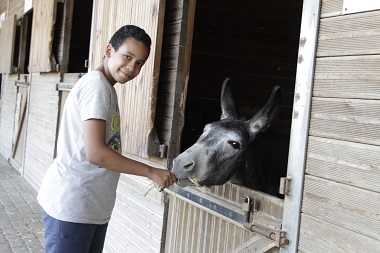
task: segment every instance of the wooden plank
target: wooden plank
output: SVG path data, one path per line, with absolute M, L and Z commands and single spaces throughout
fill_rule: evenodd
M 312 106 L 310 126 L 310 135 L 315 136 L 351 141 L 368 144 L 380 145 L 380 101 L 376 100 L 363 100 L 345 99 L 323 98 L 314 98 Z
M 376 146 L 342 141 L 338 140 L 327 139 L 310 136 L 308 144 L 308 151 L 307 168 L 306 173 L 312 175 L 338 182 L 378 192 L 380 192 L 380 186 L 378 182 L 380 181 L 380 147 Z
M 380 101 L 376 100 L 339 99 L 329 98 L 313 98 L 310 127 L 310 135 L 344 140 L 370 144 L 380 145 Z
M 16 41 L 15 43 L 16 27 L 16 16 L 12 15 L 1 22 L 2 26 L 0 36 L 0 56 L 1 54 L 0 63 L 0 73 L 14 73 L 15 71 L 15 67 L 13 61 L 15 47 Z
M 57 63 L 52 50 L 56 17 L 56 12 L 57 0 L 33 0 L 33 10 L 34 14 L 38 13 L 40 15 L 33 15 L 32 33 L 30 49 L 31 47 L 29 62 L 29 72 L 49 72 L 57 70 Z
M 377 253 L 380 246 L 380 242 L 374 239 L 357 233 L 314 217 L 304 214 L 303 213 L 301 223 L 301 229 L 299 249 L 300 252 L 324 253 L 328 252 L 341 253 L 348 253 L 346 252 L 355 253 L 360 252 Z
M 380 55 L 369 55 L 367 56 L 349 56 L 335 57 L 317 58 L 316 65 L 315 75 L 314 77 L 316 80 L 321 79 L 328 79 L 333 80 L 340 79 L 363 80 L 380 80 Z
M 330 97 L 352 99 L 350 98 L 367 99 L 380 99 L 380 87 L 378 84 L 379 81 L 375 79 L 371 80 L 364 76 L 363 78 L 357 77 L 351 78 L 348 76 L 343 76 L 339 79 L 325 78 L 319 78 L 314 80 L 313 95 L 317 97 Z
M 360 143 L 376 145 L 380 145 L 380 126 L 368 124 L 347 122 L 343 121 L 333 121 L 329 119 L 324 119 L 312 118 L 310 122 L 310 135 L 315 136 L 327 138 L 338 139 L 347 141 L 351 141 Z
M 153 249 L 149 249 L 148 251 L 144 251 L 140 249 L 143 247 L 147 249 L 149 243 L 138 241 L 140 242 L 139 244 L 135 243 L 129 243 L 131 242 L 125 240 L 125 236 L 124 238 L 122 233 L 118 233 L 118 228 L 113 226 L 113 222 L 111 226 L 111 224 L 109 225 L 107 230 L 106 241 L 111 243 L 106 243 L 104 247 L 104 251 L 108 253 L 108 249 L 111 249 L 116 252 L 131 252 L 142 253 L 146 252 L 159 253 L 158 251 L 154 251 Z M 134 241 L 137 242 L 138 240 L 136 233 L 134 231 L 130 231 L 131 236 Z
M 380 23 L 380 11 L 374 11 L 372 12 L 362 13 L 331 18 L 321 20 L 318 44 L 318 50 L 317 57 L 326 56 L 360 55 L 373 54 L 380 54 L 380 46 L 378 42 L 380 38 L 380 28 L 376 25 Z M 347 26 L 348 22 L 352 25 Z
M 328 119 L 335 120 L 339 120 L 349 122 L 367 124 L 373 124 L 375 125 L 380 123 L 380 100 L 367 100 L 351 99 L 329 98 L 322 98 L 314 97 L 312 101 L 312 105 L 311 112 L 312 118 Z
M 60 38 L 61 43 L 60 47 L 62 51 L 60 58 L 59 56 L 60 70 L 61 74 L 63 75 L 68 72 L 69 57 L 69 53 L 65 53 L 70 51 L 70 45 L 72 26 L 73 13 L 74 5 L 74 1 L 72 0 L 65 0 L 63 6 L 63 10 L 61 36 L 61 40 Z
M 378 232 L 380 225 L 380 221 L 378 218 L 378 210 L 380 210 L 380 194 L 378 193 L 319 178 L 310 175 L 306 175 L 305 182 L 303 203 L 302 208 L 302 212 L 325 221 L 336 225 L 342 227 L 342 229 L 347 229 L 377 240 L 380 240 L 380 235 Z
M 342 11 L 343 4 L 343 0 L 322 0 L 321 9 L 321 18 L 334 16 L 341 15 Z

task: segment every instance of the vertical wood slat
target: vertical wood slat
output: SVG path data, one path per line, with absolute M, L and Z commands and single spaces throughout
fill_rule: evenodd
M 262 252 L 260 248 L 273 248 L 273 240 L 272 241 L 249 231 L 230 222 L 212 214 L 173 195 L 170 196 L 167 237 L 165 251 L 166 253 L 177 252 L 208 253 L 208 252 L 231 253 L 242 245 L 247 242 L 257 247 L 251 247 L 257 250 L 251 252 Z M 261 238 L 257 240 L 250 242 L 251 238 Z
M 52 50 L 54 33 L 56 14 L 57 0 L 33 0 L 33 7 L 34 13 L 33 18 L 30 56 L 29 63 L 29 72 L 50 72 L 56 70 L 56 61 L 53 54 Z
M 90 69 L 94 69 L 101 63 L 105 47 L 113 33 L 122 26 L 128 24 L 136 25 L 142 28 L 150 35 L 152 42 L 150 56 L 139 75 L 133 80 L 125 84 L 117 84 L 115 87 L 119 95 L 119 103 L 121 112 L 122 146 L 124 152 L 146 158 L 156 152 L 158 155 L 158 142 L 155 135 L 154 124 L 156 96 L 160 64 L 164 9 L 165 1 L 161 0 L 149 1 L 94 1 L 94 16 L 91 51 Z M 149 150 L 153 144 L 156 149 Z M 116 18 L 110 20 L 110 15 Z M 107 20 L 107 25 L 102 24 Z
M 15 69 L 13 64 L 14 48 L 15 44 L 16 24 L 16 17 L 17 16 L 13 15 L 9 17 L 2 21 L 2 26 L 0 36 L 0 56 L 1 54 L 0 63 L 0 73 L 14 73 Z

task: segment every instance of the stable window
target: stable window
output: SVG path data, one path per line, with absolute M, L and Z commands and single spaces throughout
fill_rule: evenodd
M 18 25 L 16 29 L 16 39 L 14 59 L 15 66 L 17 66 L 17 72 L 20 74 L 27 74 L 29 73 L 28 69 L 30 50 L 31 35 L 33 15 L 33 11 L 32 10 L 27 13 L 23 15 L 21 19 L 18 21 Z
M 87 72 L 86 61 L 88 59 L 89 51 L 91 27 L 92 11 L 92 1 L 77 1 L 69 0 L 61 1 L 49 0 L 49 1 L 35 0 L 33 7 L 35 13 L 41 13 L 41 15 L 33 19 L 33 32 L 31 46 L 32 49 L 30 57 L 30 72 L 60 72 L 62 75 L 69 72 L 74 73 L 80 73 Z
M 10 73 L 27 74 L 28 72 L 29 53 L 30 49 L 31 33 L 31 25 L 33 17 L 33 13 L 34 12 L 30 11 L 24 14 L 21 18 L 17 20 L 15 15 L 12 16 L 6 19 L 2 22 L 2 31 L 0 36 L 1 52 L 2 57 L 0 60 L 0 73 Z

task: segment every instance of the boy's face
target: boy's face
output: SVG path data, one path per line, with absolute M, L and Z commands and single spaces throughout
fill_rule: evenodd
M 113 84 L 117 82 L 122 84 L 127 82 L 131 80 L 137 76 L 140 72 L 149 55 L 150 51 L 149 48 L 140 41 L 133 38 L 127 38 L 117 51 L 109 44 L 106 49 L 106 57 L 108 57 L 108 62 L 107 67 L 109 76 L 107 78 L 112 81 Z

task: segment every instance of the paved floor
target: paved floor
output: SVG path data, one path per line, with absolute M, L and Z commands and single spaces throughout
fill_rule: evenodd
M 0 253 L 42 253 L 43 249 L 44 239 L 41 209 L 36 199 L 36 192 L 20 174 L 20 173 L 9 164 L 4 157 L 0 155 Z

